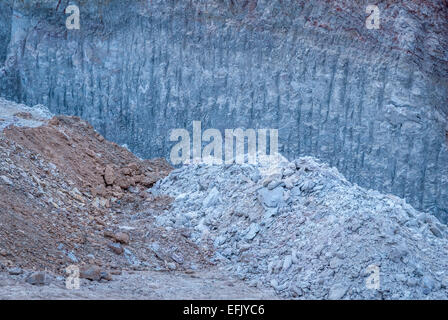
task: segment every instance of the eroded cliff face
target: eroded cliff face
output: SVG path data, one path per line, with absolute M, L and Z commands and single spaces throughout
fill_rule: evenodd
M 1 95 L 30 105 L 45 104 L 54 112 L 81 116 L 109 139 L 128 145 L 131 150 L 144 157 L 168 156 L 173 143 L 168 141 L 170 129 L 191 127 L 193 120 L 201 120 L 203 128 L 279 128 L 280 152 L 289 158 L 310 154 L 336 167 L 352 182 L 405 198 L 417 208 L 431 211 L 446 222 L 448 217 L 448 153 L 447 146 L 448 82 L 448 7 L 445 1 L 389 1 L 380 3 L 380 30 L 370 30 L 365 27 L 367 1 L 279 0 L 149 1 L 74 1 L 81 9 L 81 30 L 67 30 L 65 26 L 67 1 L 6 0 L 1 6 L 15 8 L 1 23 L 0 62 L 8 41 L 9 45 L 0 82 Z
M 11 25 L 12 11 L 10 6 L 7 6 L 7 2 L 4 3 L 0 3 L 0 66 L 4 63 L 6 57 L 7 51 L 7 46 L 10 40 L 11 28 L 10 30 Z

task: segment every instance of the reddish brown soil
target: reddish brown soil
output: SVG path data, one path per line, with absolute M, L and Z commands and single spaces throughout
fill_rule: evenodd
M 124 148 L 106 140 L 87 123 L 76 117 L 59 116 L 53 118 L 46 124 L 38 128 L 9 127 L 0 134 L 0 268 L 20 267 L 25 269 L 46 270 L 62 274 L 68 265 L 96 264 L 106 271 L 133 269 L 166 270 L 174 267 L 178 270 L 185 270 L 206 264 L 203 254 L 184 235 L 154 227 L 153 212 L 159 213 L 170 207 L 171 198 L 148 196 L 145 190 L 170 172 L 171 168 L 164 159 L 141 160 Z M 120 244 L 122 249 L 112 250 L 110 246 L 117 246 L 119 241 L 110 236 L 124 231 L 129 237 L 129 242 Z M 140 261 L 136 265 L 131 261 Z

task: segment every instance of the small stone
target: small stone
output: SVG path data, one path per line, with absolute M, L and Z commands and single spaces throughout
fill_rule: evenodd
M 306 180 L 300 187 L 300 189 L 304 192 L 311 192 L 314 188 L 316 184 L 314 181 L 310 180 Z
M 443 234 L 442 233 L 437 227 L 433 225 L 434 226 L 430 226 L 430 230 L 434 235 L 435 236 L 439 238 L 443 238 Z
M 335 257 L 331 259 L 329 265 L 331 269 L 336 269 L 340 267 L 342 263 L 341 259 L 340 259 L 336 257 Z
M 398 262 L 409 253 L 408 252 L 404 247 L 400 247 L 398 248 L 394 248 L 390 251 L 389 256 L 390 259 L 395 262 Z
M 114 233 L 108 230 L 105 230 L 103 234 L 105 236 L 103 237 L 112 238 L 113 240 L 114 236 Z
M 277 291 L 281 291 L 287 288 L 287 287 L 286 283 L 282 285 L 280 285 L 276 279 L 272 279 L 271 282 L 271 286 Z
M 441 288 L 447 289 L 448 287 L 448 277 L 443 277 L 440 284 L 441 284 Z
M 214 187 L 203 201 L 203 207 L 207 208 L 216 205 L 219 201 L 219 196 L 220 194 L 216 187 Z
M 13 268 L 8 269 L 8 273 L 11 275 L 19 275 L 23 274 L 23 270 L 21 268 L 17 267 Z
M 124 248 L 124 253 L 126 260 L 127 258 L 128 263 L 132 265 L 133 266 L 137 266 L 141 264 L 141 263 L 138 259 L 134 254 L 133 252 L 126 248 Z
M 248 284 L 249 287 L 254 287 L 254 288 L 259 286 L 259 284 L 257 280 L 251 280 Z
M 303 296 L 304 292 L 303 291 L 300 287 L 296 286 L 293 286 L 291 289 L 291 293 L 293 297 L 298 297 Z
M 104 172 L 104 179 L 107 185 L 113 185 L 115 181 L 115 175 L 113 167 L 109 165 L 107 165 Z
M 79 262 L 73 251 L 70 251 L 67 255 L 67 256 L 70 260 L 71 262 L 76 264 L 77 263 Z
M 293 173 L 294 175 L 295 170 L 293 170 L 289 168 L 288 168 L 284 170 L 283 173 L 283 177 L 288 177 L 292 175 Z
M 283 188 L 279 187 L 272 190 L 268 190 L 267 188 L 263 188 L 258 191 L 258 194 L 261 201 L 263 203 L 268 207 L 272 207 L 270 208 L 277 207 L 283 200 Z
M 107 190 L 103 183 L 100 185 L 95 186 L 97 187 L 91 188 L 91 192 L 94 197 L 101 196 L 101 197 L 105 197 L 107 194 Z
M 227 239 L 226 238 L 224 235 L 221 235 L 217 237 L 216 238 L 214 242 L 214 246 L 217 248 L 225 243 Z
M 293 187 L 291 191 L 291 196 L 296 197 L 300 196 L 302 193 L 302 192 L 299 187 L 295 186 L 297 187 Z
M 256 173 L 253 173 L 250 177 L 253 182 L 257 183 L 261 178 L 260 174 L 258 172 L 254 172 Z
M 125 190 L 129 189 L 133 182 L 130 177 L 124 176 L 120 176 L 122 177 L 117 178 L 115 182 L 115 184 L 119 186 L 121 188 Z
M 435 285 L 435 283 L 431 276 L 426 275 L 422 278 L 423 292 L 426 296 L 427 295 L 434 289 Z
M 269 176 L 264 179 L 262 183 L 263 185 L 263 187 L 267 187 L 272 181 L 277 180 L 281 180 L 282 176 L 279 174 L 273 174 Z
M 89 156 L 93 158 L 97 157 L 96 156 L 95 152 L 92 150 L 87 148 L 86 150 L 85 148 L 85 153 Z
M 285 188 L 290 189 L 292 189 L 294 186 L 294 182 L 295 182 L 293 178 L 295 177 L 288 177 L 287 179 L 283 180 L 285 184 Z
M 124 250 L 120 243 L 109 243 L 108 246 L 115 254 L 119 255 L 123 254 Z
M 173 253 L 171 256 L 174 261 L 180 264 L 181 264 L 185 261 L 184 260 L 183 256 L 179 253 Z
M 168 269 L 172 270 L 176 270 L 177 268 L 176 264 L 174 262 L 171 262 L 167 263 L 167 265 Z
M 248 231 L 245 237 L 247 240 L 251 240 L 254 239 L 257 234 L 260 230 L 260 226 L 256 223 L 252 223 L 250 226 Z
M 297 254 L 297 251 L 294 249 L 292 249 L 291 252 L 291 259 L 292 263 L 296 264 L 300 263 L 299 262 Z
M 106 230 L 105 232 L 104 230 L 104 236 L 108 238 L 110 238 L 116 241 L 117 242 L 127 245 L 129 244 L 130 240 L 129 234 L 128 234 L 124 232 L 119 232 L 115 233 Z
M 100 276 L 102 280 L 110 281 L 113 280 L 112 275 L 108 272 L 102 271 L 104 272 L 101 272 Z
M 282 181 L 278 180 L 273 180 L 275 181 L 270 182 L 267 187 L 268 190 L 272 190 L 274 189 L 280 185 L 284 185 L 286 184 Z
M 41 286 L 50 284 L 49 283 L 49 279 L 46 273 L 44 272 L 34 272 L 26 278 L 26 282 L 32 285 L 36 285 Z
M 328 299 L 333 300 L 339 300 L 343 298 L 346 293 L 348 289 L 348 287 L 342 284 L 335 284 L 330 290 L 328 297 Z
M 285 257 L 282 268 L 282 271 L 286 271 L 291 267 L 292 263 L 292 257 L 289 255 Z
M 123 232 L 119 232 L 115 234 L 114 239 L 118 242 L 123 244 L 128 245 L 130 241 L 130 238 L 128 234 Z
M 128 163 L 127 168 L 128 168 L 132 171 L 130 172 L 138 172 L 139 170 L 139 165 L 137 163 L 133 162 L 129 164 Z M 148 167 L 146 168 L 150 171 L 152 171 L 154 170 L 150 167 Z
M 418 283 L 417 279 L 413 277 L 409 277 L 407 280 L 406 284 L 410 287 L 415 287 Z
M 2 175 L 1 177 L 0 175 L 0 179 L 6 184 L 12 186 L 13 184 L 13 182 L 7 177 Z
M 119 269 L 113 269 L 115 270 L 111 270 L 110 273 L 112 275 L 121 275 L 122 273 L 123 272 Z
M 91 265 L 89 266 L 85 266 L 81 268 L 80 273 L 80 277 L 86 279 L 93 281 L 100 281 L 101 279 L 101 274 L 102 272 L 100 267 L 95 265 Z
M 28 120 L 32 119 L 32 114 L 30 112 L 26 112 L 23 111 L 19 112 L 18 112 L 14 114 L 14 116 L 24 119 Z
M 50 124 L 48 125 L 57 126 L 58 126 L 60 122 L 58 118 L 57 117 L 53 117 L 48 123 Z

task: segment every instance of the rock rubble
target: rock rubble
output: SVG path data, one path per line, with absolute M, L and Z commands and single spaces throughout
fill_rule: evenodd
M 279 156 L 276 160 L 269 163 L 261 161 L 258 165 L 217 165 L 191 164 L 172 171 L 169 176 L 158 182 L 148 191 L 153 194 L 166 194 L 174 198 L 172 208 L 156 218 L 158 224 L 169 229 L 183 228 L 189 230 L 191 239 L 201 247 L 215 250 L 214 261 L 253 286 L 272 286 L 282 297 L 309 299 L 447 299 L 448 261 L 447 227 L 439 222 L 434 216 L 416 210 L 400 198 L 365 189 L 349 182 L 335 169 L 310 157 L 303 157 L 291 162 Z

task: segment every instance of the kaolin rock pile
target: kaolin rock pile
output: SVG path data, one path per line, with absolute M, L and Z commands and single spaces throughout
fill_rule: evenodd
M 428 299 L 448 299 L 448 251 L 447 228 L 433 216 L 416 210 L 400 198 L 365 189 L 350 183 L 336 170 L 307 156 L 291 162 L 281 158 L 272 163 L 261 162 L 258 166 L 245 164 L 239 165 L 208 166 L 203 164 L 189 165 L 175 170 L 149 190 L 154 194 L 166 194 L 175 198 L 171 210 L 157 217 L 157 223 L 169 229 L 186 228 L 191 231 L 191 239 L 201 246 L 215 249 L 214 260 L 232 273 L 256 286 L 272 286 L 281 296 L 305 299 L 315 298 L 344 299 Z M 372 270 L 379 270 L 379 287 L 375 289 L 365 284 L 371 280 Z

